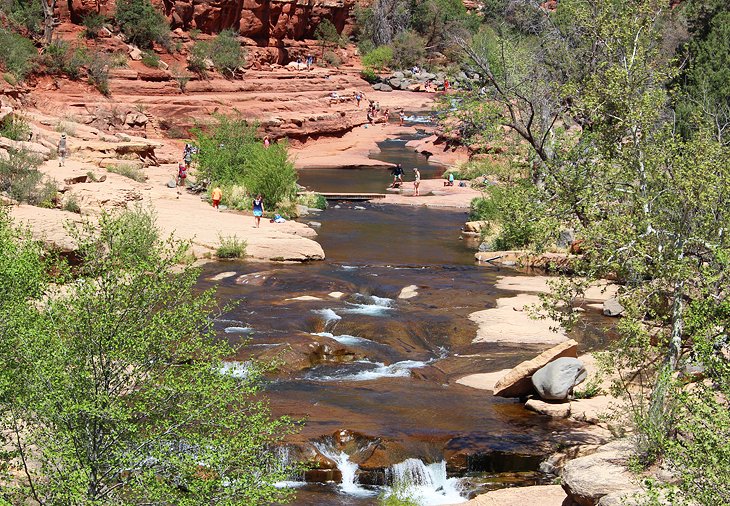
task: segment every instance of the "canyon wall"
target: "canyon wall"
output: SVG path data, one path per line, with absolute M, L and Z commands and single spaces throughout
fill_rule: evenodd
M 232 29 L 262 45 L 277 45 L 273 41 L 287 39 L 292 40 L 313 39 L 316 28 L 321 21 L 326 19 L 332 22 L 340 33 L 347 35 L 352 32 L 353 22 L 352 10 L 357 0 L 152 0 L 168 17 L 172 29 L 181 28 L 186 31 L 195 29 L 208 34 L 218 33 L 223 30 Z M 69 20 L 75 23 L 81 23 L 84 17 L 91 13 L 98 12 L 107 16 L 113 16 L 115 9 L 115 0 L 68 0 L 68 3 L 59 3 L 59 17 L 63 20 Z

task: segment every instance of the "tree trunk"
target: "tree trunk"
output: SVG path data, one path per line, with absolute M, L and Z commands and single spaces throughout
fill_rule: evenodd
M 43 44 L 48 45 L 52 42 L 53 30 L 57 24 L 54 15 L 56 0 L 40 0 L 43 8 L 44 16 L 44 25 Z

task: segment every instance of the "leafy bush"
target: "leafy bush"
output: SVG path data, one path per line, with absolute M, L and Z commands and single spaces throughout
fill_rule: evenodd
M 311 192 L 306 192 L 298 195 L 296 201 L 297 204 L 303 205 L 311 208 L 323 210 L 327 209 L 328 206 L 326 198 L 322 195 L 317 193 Z
M 415 65 L 421 66 L 426 57 L 426 51 L 425 49 L 427 41 L 415 32 L 409 30 L 398 35 L 394 40 L 392 44 L 393 64 L 396 68 L 409 68 Z
M 380 78 L 375 72 L 372 68 L 367 67 L 363 68 L 360 74 L 361 78 L 372 84 L 379 82 Z
M 9 26 L 18 31 L 27 33 L 31 35 L 40 35 L 43 31 L 43 22 L 44 16 L 43 9 L 40 2 L 24 0 L 4 0 L 0 2 L 0 13 L 4 14 Z
M 145 49 L 151 48 L 153 44 L 157 43 L 167 48 L 170 44 L 170 30 L 166 18 L 147 0 L 119 0 L 116 4 L 116 12 L 115 17 L 120 28 L 127 38 L 129 42 Z
M 6 70 L 10 72 L 17 78 L 22 81 L 28 74 L 34 70 L 37 56 L 37 52 L 32 41 L 22 36 L 4 29 L 0 28 L 0 47 L 3 49 L 0 52 L 0 62 Z
M 9 156 L 5 159 L 0 158 L 0 190 L 18 202 L 45 207 L 55 207 L 57 196 L 57 182 L 44 177 L 37 167 L 43 162 L 39 157 L 26 151 L 17 151 L 9 150 Z
M 89 59 L 87 67 L 87 75 L 89 83 L 96 87 L 99 92 L 106 96 L 110 95 L 108 69 L 111 65 L 111 63 L 104 53 L 96 52 Z
M 379 46 L 363 56 L 362 61 L 363 66 L 375 69 L 384 69 L 390 66 L 393 60 L 393 49 L 389 46 Z
M 72 79 L 79 79 L 81 72 L 81 68 L 88 63 L 88 56 L 84 47 L 79 47 L 73 48 L 67 41 L 55 40 L 45 49 L 42 60 L 47 74 L 52 75 L 65 75 Z
M 97 39 L 99 31 L 103 26 L 106 21 L 106 17 L 99 13 L 94 12 L 89 14 L 84 17 L 82 23 L 84 27 L 84 36 L 88 39 Z
M 257 125 L 248 123 L 241 119 L 233 119 L 218 115 L 215 123 L 195 130 L 194 135 L 200 151 L 196 156 L 199 167 L 198 177 L 219 185 L 243 185 L 250 195 L 260 193 L 264 196 L 267 206 L 274 208 L 279 202 L 296 194 L 296 172 L 289 158 L 287 144 L 282 142 L 271 144 L 267 149 L 257 136 Z
M 121 164 L 119 165 L 112 165 L 107 167 L 107 171 L 118 174 L 138 182 L 144 182 L 147 178 L 143 172 L 138 168 L 131 164 Z
M 341 59 L 335 52 L 331 51 L 326 51 L 323 57 L 324 61 L 336 68 L 340 67 L 342 63 Z
M 73 194 L 69 194 L 65 199 L 63 203 L 63 209 L 69 212 L 80 214 L 81 210 L 77 197 Z
M 235 236 L 219 237 L 220 245 L 216 252 L 218 258 L 232 259 L 233 258 L 244 258 L 246 255 L 246 248 L 247 244 L 245 240 L 240 240 Z
M 145 51 L 142 55 L 141 62 L 146 66 L 152 68 L 159 68 L 160 59 L 158 55 L 152 51 Z
M 238 41 L 235 33 L 230 30 L 225 30 L 209 41 L 204 41 L 196 42 L 191 52 L 188 62 L 188 68 L 193 72 L 204 77 L 207 69 L 206 60 L 210 60 L 219 72 L 229 78 L 234 76 L 237 69 L 241 67 L 245 64 L 246 51 Z
M 17 141 L 27 141 L 31 132 L 30 126 L 24 118 L 13 114 L 9 114 L 0 121 L 0 136 L 8 138 Z
M 499 223 L 500 227 L 499 235 L 495 238 L 493 246 L 495 250 L 504 250 L 517 249 L 529 247 L 538 251 L 542 250 L 554 241 L 559 226 L 556 220 L 547 213 L 542 204 L 535 196 L 536 189 L 526 181 L 521 181 L 516 184 L 508 186 L 493 186 L 488 188 L 487 195 L 481 198 L 474 199 L 471 204 L 470 219 L 475 220 L 482 220 Z

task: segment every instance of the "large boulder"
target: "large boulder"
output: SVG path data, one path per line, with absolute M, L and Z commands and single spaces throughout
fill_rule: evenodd
M 577 342 L 571 339 L 555 346 L 545 351 L 536 357 L 532 359 L 519 364 L 500 379 L 496 383 L 493 390 L 493 395 L 503 397 L 523 397 L 533 392 L 534 390 L 531 380 L 531 376 L 538 370 L 547 364 L 561 357 L 577 357 Z
M 603 315 L 608 316 L 614 317 L 619 316 L 625 311 L 624 307 L 620 304 L 618 300 L 613 298 L 606 300 L 603 304 Z
M 584 381 L 587 376 L 587 372 L 582 362 L 576 358 L 563 357 L 547 364 L 533 374 L 531 380 L 533 385 L 541 398 L 545 400 L 565 400 L 571 395 L 575 386 Z
M 489 222 L 484 220 L 478 221 L 469 221 L 464 224 L 464 232 L 471 233 L 479 233 L 485 228 L 489 227 Z
M 632 444 L 627 440 L 618 440 L 599 448 L 595 454 L 569 461 L 564 467 L 562 477 L 562 487 L 571 499 L 580 506 L 596 506 L 604 496 L 617 492 L 636 489 L 637 485 L 632 474 L 627 467 L 628 462 L 633 453 Z

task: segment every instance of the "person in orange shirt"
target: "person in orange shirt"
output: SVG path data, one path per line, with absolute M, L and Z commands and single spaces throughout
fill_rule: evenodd
M 212 205 L 215 209 L 219 211 L 219 204 L 222 198 L 222 191 L 220 187 L 216 186 L 211 193 Z

